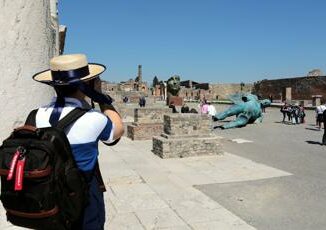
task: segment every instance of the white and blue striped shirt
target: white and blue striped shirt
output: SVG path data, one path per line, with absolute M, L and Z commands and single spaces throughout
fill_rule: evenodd
M 96 163 L 98 155 L 98 144 L 99 140 L 108 143 L 113 141 L 114 126 L 110 119 L 105 115 L 93 109 L 89 111 L 68 127 L 65 131 L 72 149 L 73 154 L 78 167 L 83 171 L 89 171 L 93 169 Z M 39 108 L 36 117 L 36 127 L 39 128 L 50 127 L 49 119 L 53 109 L 56 99 L 55 97 L 49 105 Z M 75 98 L 71 98 L 65 97 L 65 106 L 63 109 L 59 120 L 66 116 L 71 111 L 76 107 L 85 108 L 89 107 L 86 101 L 81 101 Z

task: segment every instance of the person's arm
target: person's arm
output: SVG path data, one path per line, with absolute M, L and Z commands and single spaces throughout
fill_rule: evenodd
M 114 128 L 113 139 L 115 140 L 119 138 L 123 135 L 124 131 L 124 128 L 122 120 L 120 116 L 115 110 L 113 106 L 114 105 L 99 104 L 101 111 L 104 114 L 110 119 L 114 126 Z M 101 80 L 98 78 L 94 80 L 94 89 L 99 92 L 102 92 L 101 87 Z
M 124 133 L 124 128 L 122 120 L 120 116 L 117 112 L 113 110 L 115 108 L 111 105 L 101 104 L 99 105 L 102 113 L 109 117 L 109 118 L 112 122 L 114 124 L 114 128 L 113 139 L 115 140 L 121 137 Z

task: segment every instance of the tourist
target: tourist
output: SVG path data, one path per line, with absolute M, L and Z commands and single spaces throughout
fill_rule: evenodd
M 292 108 L 292 124 L 299 124 L 299 117 L 300 109 L 298 105 L 296 104 L 297 105 L 293 105 Z
M 184 103 L 182 107 L 181 108 L 181 113 L 189 113 L 189 107 Z
M 262 113 L 265 113 L 265 107 L 261 102 L 260 104 Z
M 199 112 L 195 109 L 193 108 L 191 109 L 190 109 L 189 113 L 192 113 L 197 114 Z
M 141 107 L 145 107 L 146 103 L 146 100 L 144 96 L 143 96 L 139 98 L 139 106 Z
M 291 122 L 292 120 L 292 112 L 293 114 L 292 106 L 290 105 L 288 105 L 286 113 L 288 118 L 288 122 Z
M 288 105 L 285 101 L 280 110 L 283 115 L 283 119 L 282 121 L 284 124 L 285 120 L 288 110 Z
M 326 106 L 324 105 L 321 105 L 317 106 L 315 111 L 316 113 L 316 125 L 320 131 L 321 128 L 321 124 L 323 121 L 323 113 L 326 109 Z
M 214 116 L 216 115 L 216 111 L 215 106 L 210 103 L 212 102 L 208 102 L 208 114 L 213 117 Z
M 208 105 L 206 99 L 204 99 L 201 105 L 201 114 L 207 114 L 208 112 Z
M 173 101 L 171 102 L 170 103 L 169 108 L 172 108 L 172 112 L 174 113 L 178 113 L 178 111 L 177 111 Z
M 322 145 L 326 145 L 326 122 L 324 122 L 324 132 L 322 140 Z M 326 121 L 326 110 L 324 110 L 323 115 L 323 120 Z
M 123 99 L 124 104 L 125 103 L 128 103 L 129 100 L 127 96 L 126 95 Z
M 305 123 L 305 118 L 306 114 L 305 116 L 305 110 L 303 105 L 301 104 L 300 103 L 299 112 L 300 123 Z
M 94 173 L 98 160 L 98 144 L 99 140 L 105 143 L 109 143 L 120 138 L 124 131 L 122 120 L 119 115 L 111 104 L 109 99 L 101 93 L 101 82 L 99 78 L 100 74 L 105 71 L 105 66 L 98 64 L 88 64 L 87 59 L 85 55 L 78 54 L 76 55 L 63 55 L 52 58 L 50 62 L 51 69 L 34 75 L 34 80 L 53 86 L 58 95 L 48 105 L 38 109 L 35 118 L 36 127 L 41 128 L 53 126 L 70 112 L 76 108 L 90 109 L 85 114 L 72 124 L 70 128 L 65 131 L 69 142 L 72 148 L 72 152 L 78 167 L 86 176 L 89 186 L 89 198 L 88 203 L 78 223 L 73 223 L 73 229 L 104 229 L 105 215 L 105 208 L 103 196 L 103 191 L 100 190 L 100 180 L 97 173 Z M 85 99 L 87 96 L 100 104 L 101 113 L 92 109 Z

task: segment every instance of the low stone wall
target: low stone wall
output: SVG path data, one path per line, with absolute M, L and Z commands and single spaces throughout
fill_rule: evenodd
M 163 131 L 163 118 L 164 114 L 172 113 L 172 109 L 168 108 L 169 107 L 156 108 L 152 108 L 148 107 L 150 108 L 135 108 L 134 111 L 134 122 L 130 125 L 127 126 L 127 136 L 133 140 L 148 140 L 152 139 L 153 136 L 157 135 Z
M 163 158 L 187 157 L 191 156 L 210 155 L 217 155 L 222 153 L 221 138 L 211 134 L 211 126 L 212 124 L 211 117 L 207 115 L 193 114 L 169 114 L 164 116 L 164 132 L 159 136 L 153 137 L 153 153 Z

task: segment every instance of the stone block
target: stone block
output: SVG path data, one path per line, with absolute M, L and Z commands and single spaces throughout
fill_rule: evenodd
M 133 140 L 150 140 L 153 136 L 157 135 L 162 132 L 163 128 L 163 123 L 146 123 L 148 124 L 140 123 L 135 123 L 135 122 L 130 125 L 127 126 L 127 137 Z
M 212 124 L 211 117 L 207 115 L 193 114 L 166 114 L 164 117 L 164 128 L 161 136 L 153 136 L 153 153 L 163 158 L 180 158 L 194 156 L 222 154 L 221 138 L 211 134 L 211 126 Z
M 211 132 L 211 125 L 212 121 L 210 116 L 205 114 L 201 115 L 202 114 L 195 114 L 185 113 L 183 114 L 174 114 L 164 115 L 164 133 L 170 135 L 177 135 L 181 136 L 188 135 L 206 135 Z
M 156 136 L 158 137 L 153 137 L 153 153 L 163 158 L 179 158 L 195 156 L 208 155 L 215 155 L 222 154 L 221 138 L 215 136 L 203 137 L 205 138 L 200 137 L 196 137 L 186 138 L 187 137 L 179 138 L 167 138 L 160 136 Z
M 127 126 L 127 135 L 130 139 L 135 140 L 151 140 L 153 136 L 156 136 L 163 132 L 163 118 L 164 114 L 172 113 L 172 109 L 171 108 L 163 107 L 156 108 L 150 107 L 144 108 L 135 108 L 134 111 L 134 122 L 131 124 Z

